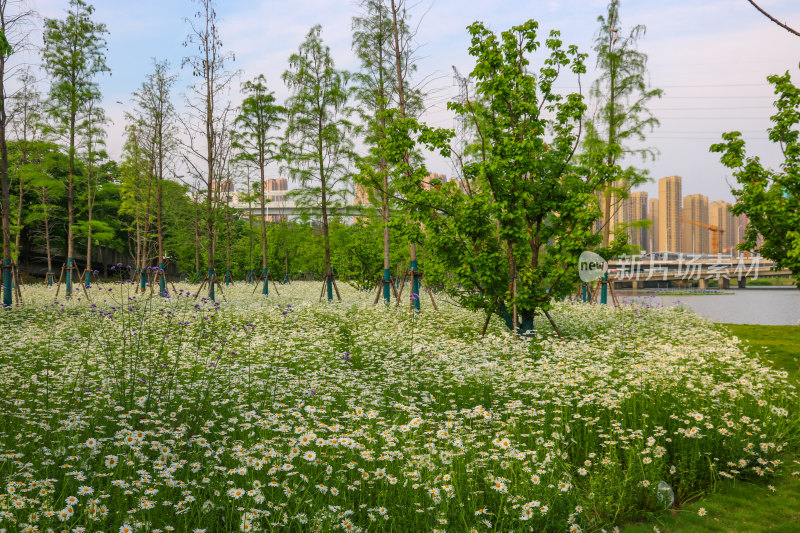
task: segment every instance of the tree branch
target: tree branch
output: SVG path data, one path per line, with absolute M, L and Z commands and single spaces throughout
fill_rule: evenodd
M 800 33 L 787 25 L 779 21 L 773 17 L 756 4 L 753 0 L 748 0 L 748 2 L 756 8 L 760 12 L 773 22 L 796 36 L 800 37 Z

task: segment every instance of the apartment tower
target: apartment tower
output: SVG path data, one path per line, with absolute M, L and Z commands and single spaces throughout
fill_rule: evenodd
M 722 253 L 725 254 L 734 254 L 734 249 L 737 243 L 736 240 L 737 235 L 734 218 L 734 215 L 730 212 L 731 204 L 724 201 L 715 201 L 709 203 L 709 224 L 718 227 L 722 232 L 719 236 L 719 250 L 711 250 L 712 254 Z
M 658 198 L 652 198 L 648 200 L 648 210 L 647 214 L 650 221 L 650 228 L 648 229 L 647 252 L 654 252 L 659 250 L 659 240 L 658 236 L 659 220 L 659 202 Z
M 625 200 L 624 209 L 625 212 L 623 216 L 625 222 L 629 224 L 635 222 L 644 221 L 648 219 L 648 196 L 646 192 L 632 192 L 629 198 Z M 628 227 L 629 241 L 631 245 L 636 245 L 641 252 L 649 248 L 647 228 L 641 227 Z
M 680 176 L 670 176 L 659 180 L 658 216 L 659 220 L 658 231 L 658 251 L 682 252 L 682 228 L 679 220 L 682 214 L 682 185 Z
M 684 197 L 683 202 L 683 252 L 689 254 L 711 254 L 709 222 L 709 211 L 708 198 L 700 194 L 695 194 Z

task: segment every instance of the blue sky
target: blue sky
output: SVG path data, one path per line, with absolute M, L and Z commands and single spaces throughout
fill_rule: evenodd
M 726 181 L 732 183 L 729 173 L 707 149 L 724 130 L 742 130 L 753 152 L 774 166 L 780 161 L 778 150 L 765 140 L 773 93 L 765 78 L 769 74 L 790 71 L 799 83 L 800 37 L 793 36 L 758 13 L 746 0 L 622 0 L 620 11 L 623 31 L 638 23 L 647 26 L 647 34 L 640 42 L 640 50 L 648 54 L 652 86 L 664 89 L 665 97 L 650 106 L 663 125 L 650 135 L 647 144 L 661 151 L 657 161 L 637 164 L 649 170 L 653 179 L 675 174 L 683 176 L 684 194 L 703 193 L 714 199 L 732 200 Z M 479 19 L 498 32 L 533 17 L 544 31 L 559 29 L 566 44 L 577 44 L 582 51 L 590 52 L 598 15 L 605 13 L 607 2 L 595 0 L 436 0 L 410 0 L 419 29 L 420 57 L 418 79 L 431 94 L 429 110 L 424 118 L 432 124 L 452 128 L 453 120 L 444 109 L 445 102 L 455 95 L 451 65 L 468 74 L 472 64 L 467 52 L 469 41 L 465 26 Z M 323 24 L 323 35 L 339 68 L 357 69 L 358 65 L 350 49 L 350 23 L 359 6 L 351 0 L 218 0 L 220 31 L 225 48 L 236 55 L 230 69 L 242 70 L 242 81 L 263 73 L 280 99 L 288 94 L 280 79 L 290 54 L 294 52 L 313 24 Z M 124 105 L 152 68 L 152 58 L 169 60 L 177 72 L 188 49 L 183 46 L 189 26 L 184 22 L 198 7 L 189 0 L 94 0 L 95 19 L 108 25 L 108 62 L 113 74 L 100 79 L 106 110 L 114 122 L 109 131 L 108 146 L 113 157 L 118 156 L 122 143 Z M 800 3 L 795 0 L 759 0 L 762 7 L 794 28 L 800 28 Z M 64 17 L 67 0 L 31 0 L 31 5 L 45 17 Z M 182 72 L 174 100 L 180 105 L 182 94 L 191 82 L 190 73 Z M 451 175 L 447 160 L 430 158 L 430 170 Z M 654 195 L 658 187 L 653 183 L 641 188 Z M 585 90 L 592 81 L 591 71 L 582 81 Z M 34 44 L 41 44 L 41 33 L 33 32 Z M 574 79 L 565 82 L 566 87 L 575 85 Z

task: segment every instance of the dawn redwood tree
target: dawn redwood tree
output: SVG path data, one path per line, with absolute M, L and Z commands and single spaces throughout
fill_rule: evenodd
M 720 154 L 722 164 L 733 171 L 739 187 L 731 190 L 737 200 L 732 209 L 733 214 L 747 216 L 749 220 L 744 239 L 738 249 L 749 250 L 757 249 L 762 256 L 775 262 L 777 267 L 788 269 L 792 272 L 796 283 L 800 288 L 800 86 L 793 83 L 788 71 L 782 75 L 771 75 L 767 79 L 774 87 L 776 112 L 770 118 L 774 126 L 768 130 L 768 137 L 783 153 L 784 159 L 779 169 L 765 168 L 758 156 L 748 155 L 742 134 L 737 131 L 722 134 L 723 142 L 712 145 L 710 150 Z M 758 245 L 760 235 L 762 242 Z
M 411 116 L 408 106 L 409 102 L 406 87 L 412 63 L 408 61 L 409 57 L 412 37 L 410 33 L 402 31 L 406 28 L 403 22 L 406 17 L 406 0 L 390 0 L 389 9 L 392 20 L 392 35 L 391 48 L 395 66 L 397 94 L 397 107 L 400 119 L 405 119 Z M 419 286 L 417 252 L 415 240 L 411 239 L 409 243 L 409 262 L 412 278 L 412 294 L 418 295 L 413 302 L 414 309 L 420 310 L 421 300 Z M 407 152 L 402 159 L 405 164 L 410 164 L 411 153 Z M 407 173 L 407 178 L 411 178 L 411 173 Z
M 449 156 L 452 131 L 428 128 L 411 119 L 395 119 L 387 146 L 391 164 L 398 167 L 394 179 L 410 203 L 409 213 L 417 223 L 425 226 L 425 244 L 431 277 L 465 307 L 486 312 L 488 321 L 493 313 L 502 316 L 511 331 L 530 332 L 537 309 L 548 311 L 552 301 L 572 292 L 577 281 L 577 258 L 583 250 L 600 242 L 591 227 L 599 214 L 593 195 L 609 182 L 576 165 L 575 156 L 586 106 L 580 93 L 561 93 L 554 88 L 564 74 L 579 78 L 585 71 L 585 56 L 574 46 L 564 47 L 558 32 L 552 30 L 543 43 L 538 34 L 538 24 L 532 20 L 496 35 L 479 22 L 467 27 L 471 36 L 470 53 L 477 64 L 470 75 L 476 89 L 462 100 L 447 105 L 471 127 L 475 141 L 463 169 L 462 184 L 433 182 L 429 188 L 420 187 L 428 172 L 420 165 L 403 168 L 404 154 L 419 142 Z M 535 71 L 530 65 L 534 62 L 542 67 Z
M 389 182 L 385 156 L 380 153 L 380 140 L 385 139 L 387 114 L 395 87 L 394 57 L 392 51 L 393 28 L 388 8 L 383 0 L 364 0 L 361 5 L 362 11 L 361 16 L 353 17 L 353 48 L 361 62 L 361 70 L 355 77 L 358 84 L 357 96 L 361 104 L 362 118 L 366 125 L 365 141 L 370 148 L 368 154 L 359 162 L 362 169 L 361 178 L 365 177 L 361 185 L 368 188 L 380 198 L 380 209 L 383 226 L 383 266 L 382 289 L 384 302 L 388 305 L 391 299 L 390 227 Z
M 361 70 L 353 76 L 357 84 L 356 95 L 359 101 L 359 111 L 365 127 L 365 142 L 369 148 L 368 154 L 359 160 L 358 185 L 379 203 L 383 229 L 383 268 L 382 285 L 384 302 L 389 305 L 391 296 L 390 285 L 391 272 L 390 241 L 390 199 L 394 192 L 391 186 L 385 155 L 381 153 L 381 140 L 386 138 L 388 110 L 402 106 L 405 112 L 415 115 L 422 109 L 422 91 L 409 87 L 408 78 L 416 69 L 411 41 L 412 34 L 406 21 L 407 15 L 405 9 L 395 4 L 390 6 L 386 0 L 362 0 L 361 13 L 352 19 L 353 34 L 352 47 L 361 63 Z M 398 47 L 400 52 L 400 70 L 397 69 L 397 55 Z M 397 40 L 395 40 L 395 27 L 397 27 Z
M 88 219 L 76 225 L 76 230 L 87 238 L 85 276 L 85 284 L 88 288 L 91 284 L 92 268 L 92 248 L 93 238 L 97 240 L 113 238 L 113 230 L 105 221 L 94 221 L 94 206 L 99 184 L 96 174 L 98 163 L 109 157 L 104 149 L 106 133 L 104 127 L 106 120 L 104 110 L 99 106 L 97 101 L 91 101 L 87 105 L 83 120 L 78 128 L 82 138 L 83 156 L 86 176 L 87 194 L 86 202 Z
M 147 130 L 139 122 L 127 124 L 126 131 L 126 140 L 123 150 L 123 160 L 120 166 L 121 198 L 119 213 L 128 216 L 132 223 L 128 230 L 132 237 L 131 255 L 134 259 L 134 264 L 142 277 L 146 273 L 142 271 L 145 265 L 149 247 L 148 232 L 151 206 L 153 202 L 152 191 L 153 178 L 151 154 L 146 148 Z
M 143 148 L 150 162 L 150 169 L 156 192 L 156 199 L 157 266 L 163 274 L 165 267 L 164 236 L 163 192 L 166 168 L 170 163 L 176 147 L 176 115 L 174 106 L 171 100 L 171 92 L 178 76 L 169 72 L 169 61 L 163 61 L 154 61 L 154 69 L 146 78 L 139 89 L 133 93 L 134 110 L 130 118 L 138 123 L 144 137 Z M 163 296 L 167 295 L 165 278 L 162 274 L 159 278 L 159 293 Z
M 291 177 L 304 186 L 294 194 L 301 205 L 320 208 L 325 255 L 325 276 L 328 301 L 332 300 L 334 288 L 330 246 L 329 223 L 331 208 L 339 207 L 347 189 L 342 188 L 349 178 L 354 157 L 352 137 L 356 129 L 348 118 L 352 111 L 347 106 L 350 91 L 347 85 L 350 77 L 348 73 L 336 69 L 328 48 L 321 40 L 321 26 L 317 25 L 312 28 L 297 52 L 289 58 L 290 67 L 282 76 L 292 93 L 286 104 L 288 110 L 287 139 L 282 150 L 286 169 Z
M 45 18 L 44 27 L 43 67 L 51 79 L 49 113 L 54 121 L 57 132 L 67 138 L 69 167 L 67 191 L 67 248 L 66 297 L 70 298 L 72 293 L 73 243 L 75 227 L 74 213 L 76 160 L 76 137 L 81 118 L 90 102 L 100 100 L 100 91 L 95 79 L 98 75 L 110 71 L 106 64 L 106 42 L 104 37 L 108 32 L 105 25 L 91 20 L 94 8 L 82 0 L 70 0 L 67 16 L 64 20 Z
M 184 160 L 189 167 L 191 174 L 205 186 L 205 217 L 207 237 L 209 296 L 211 300 L 215 301 L 215 285 L 217 278 L 214 268 L 215 260 L 215 213 L 219 195 L 215 195 L 215 185 L 220 184 L 225 171 L 224 153 L 230 141 L 226 131 L 229 127 L 230 104 L 226 99 L 232 82 L 237 73 L 226 70 L 226 62 L 234 60 L 233 54 L 224 52 L 213 0 L 195 0 L 199 8 L 192 19 L 184 19 L 191 28 L 184 45 L 188 47 L 194 47 L 195 53 L 183 59 L 183 66 L 191 69 L 193 76 L 198 79 L 187 96 L 186 105 L 189 115 L 183 122 L 186 140 L 182 142 L 185 149 Z
M 31 159 L 33 152 L 37 150 L 38 143 L 43 140 L 42 115 L 43 108 L 40 94 L 36 87 L 36 81 L 30 69 L 26 67 L 18 76 L 19 87 L 9 100 L 8 112 L 8 121 L 16 143 L 18 155 L 14 165 L 8 171 L 16 176 L 17 196 L 16 220 L 13 229 L 15 233 L 14 261 L 18 261 L 19 257 L 22 231 L 24 227 L 23 209 L 26 181 L 23 174 Z
M 591 87 L 591 95 L 598 106 L 595 116 L 586 123 L 586 135 L 584 143 L 584 159 L 600 173 L 610 174 L 614 179 L 601 193 L 603 216 L 602 234 L 604 248 L 610 245 L 611 221 L 613 213 L 621 207 L 620 199 L 627 197 L 632 187 L 647 181 L 647 172 L 633 167 L 621 167 L 626 157 L 633 156 L 646 160 L 657 155 L 655 148 L 632 146 L 631 142 L 638 143 L 646 139 L 645 132 L 659 126 L 659 121 L 653 116 L 647 107 L 649 100 L 662 97 L 663 91 L 649 87 L 647 71 L 647 55 L 637 49 L 639 39 L 644 36 L 647 28 L 643 25 L 636 25 L 625 35 L 622 30 L 619 14 L 620 0 L 610 0 L 606 15 L 597 17 L 600 26 L 595 37 L 594 50 L 597 56 L 596 67 L 599 75 Z
M 259 196 L 261 218 L 262 278 L 264 282 L 262 294 L 269 295 L 268 282 L 266 208 L 266 185 L 265 170 L 270 163 L 278 159 L 280 150 L 276 138 L 272 133 L 276 129 L 285 121 L 286 109 L 277 104 L 274 93 L 267 88 L 265 76 L 260 75 L 253 80 L 245 82 L 242 87 L 244 98 L 235 121 L 235 128 L 233 146 L 239 151 L 236 159 L 259 171 Z

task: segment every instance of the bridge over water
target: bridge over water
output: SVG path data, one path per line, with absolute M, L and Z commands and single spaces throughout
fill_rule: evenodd
M 635 256 L 609 261 L 607 265 L 608 279 L 618 287 L 629 284 L 634 289 L 640 289 L 650 285 L 662 285 L 666 282 L 697 282 L 700 289 L 706 289 L 710 280 L 717 280 L 721 289 L 730 288 L 731 280 L 735 280 L 740 289 L 745 287 L 747 279 L 755 279 L 765 277 L 792 276 L 788 269 L 776 269 L 775 263 L 758 256 L 753 257 L 709 256 L 681 256 L 677 254 L 669 254 L 677 256 L 661 259 L 655 256 Z

